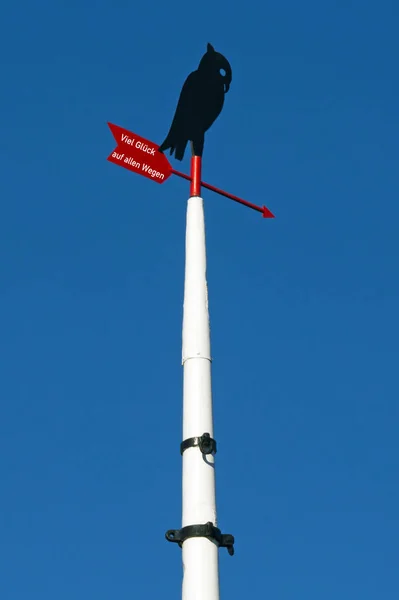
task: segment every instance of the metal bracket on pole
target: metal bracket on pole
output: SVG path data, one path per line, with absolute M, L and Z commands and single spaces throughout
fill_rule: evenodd
M 183 452 L 190 447 L 199 446 L 201 453 L 205 455 L 210 454 L 216 454 L 217 450 L 217 445 L 215 439 L 211 438 L 209 433 L 205 433 L 199 437 L 194 437 L 184 440 L 180 445 L 180 452 L 182 456 Z
M 165 536 L 168 541 L 178 543 L 181 548 L 183 543 L 187 539 L 194 537 L 204 537 L 216 543 L 220 547 L 226 547 L 230 556 L 234 555 L 234 536 L 230 534 L 222 534 L 220 530 L 212 524 L 212 521 L 205 524 L 186 526 L 179 530 L 168 530 L 165 535 Z

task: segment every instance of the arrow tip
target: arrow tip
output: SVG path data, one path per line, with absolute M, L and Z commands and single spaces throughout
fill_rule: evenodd
M 275 218 L 274 214 L 265 206 L 263 206 L 263 213 L 262 211 L 263 218 Z

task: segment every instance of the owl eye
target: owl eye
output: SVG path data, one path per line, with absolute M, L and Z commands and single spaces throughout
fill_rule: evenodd
M 221 68 L 223 69 L 220 69 L 219 71 L 222 77 L 225 77 L 226 76 L 226 72 L 225 69 Z

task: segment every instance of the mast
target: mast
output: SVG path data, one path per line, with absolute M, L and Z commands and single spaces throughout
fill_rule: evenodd
M 186 234 L 186 252 L 184 298 L 182 354 L 183 372 L 183 440 L 181 447 L 183 462 L 182 495 L 182 530 L 168 530 L 165 537 L 170 541 L 178 542 L 182 548 L 183 570 L 182 600 L 219 600 L 218 546 L 225 546 L 232 555 L 234 539 L 231 535 L 223 535 L 217 527 L 214 456 L 216 452 L 216 443 L 213 437 L 210 334 L 206 272 L 206 254 L 203 200 L 200 196 L 201 159 L 195 155 L 192 159 L 192 183 L 187 209 Z

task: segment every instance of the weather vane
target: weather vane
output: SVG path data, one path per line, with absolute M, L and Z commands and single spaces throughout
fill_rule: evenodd
M 262 213 L 264 218 L 274 218 L 272 212 L 265 206 L 256 205 L 207 183 L 201 181 L 201 161 L 203 153 L 205 134 L 220 114 L 224 105 L 225 95 L 229 90 L 232 79 L 232 70 L 228 60 L 208 43 L 206 52 L 201 59 L 198 68 L 188 76 L 183 86 L 169 133 L 160 146 L 119 126 L 107 123 L 117 143 L 117 147 L 109 156 L 107 160 L 159 183 L 163 183 L 173 174 L 191 182 L 190 196 L 200 196 L 201 186 Z M 164 154 L 167 149 L 179 162 L 183 159 L 188 141 L 191 145 L 191 175 L 186 174 L 174 169 Z
M 234 535 L 222 533 L 217 523 L 215 484 L 215 457 L 217 446 L 213 431 L 210 330 L 209 323 L 204 212 L 200 191 L 202 186 L 262 213 L 264 218 L 273 218 L 273 214 L 265 207 L 258 206 L 201 181 L 201 165 L 205 135 L 221 112 L 232 80 L 232 70 L 228 60 L 208 43 L 207 50 L 200 62 L 197 70 L 190 74 L 183 85 L 171 127 L 163 143 L 159 146 L 121 127 L 108 123 L 117 145 L 107 160 L 162 184 L 173 173 L 191 182 L 187 211 L 182 346 L 183 384 L 183 432 L 180 450 L 182 457 L 182 528 L 168 530 L 165 534 L 166 539 L 179 545 L 182 550 L 183 573 L 182 600 L 219 600 L 219 548 L 225 547 L 230 555 L 234 554 Z M 173 168 L 164 154 L 168 149 L 177 161 L 183 159 L 188 142 L 191 142 L 191 174 L 187 175 Z

